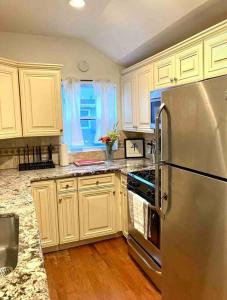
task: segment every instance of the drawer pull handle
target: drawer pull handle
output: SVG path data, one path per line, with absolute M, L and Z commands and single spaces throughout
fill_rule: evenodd
M 96 184 L 97 185 L 99 185 L 99 181 L 97 179 Z

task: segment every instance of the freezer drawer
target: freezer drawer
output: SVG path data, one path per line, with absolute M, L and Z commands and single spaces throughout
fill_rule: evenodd
M 161 246 L 162 264 L 162 286 L 163 300 L 227 300 L 227 190 L 227 182 L 222 181 L 200 175 L 180 169 L 166 166 L 162 170 L 162 193 L 168 192 L 168 202 L 163 202 L 163 210 L 167 211 L 165 217 L 162 222 Z
M 225 178 L 227 178 L 227 76 L 224 76 L 195 83 L 169 89 L 163 92 L 162 102 L 166 105 L 166 113 L 162 112 L 162 138 L 163 160 L 173 164 L 178 165 Z

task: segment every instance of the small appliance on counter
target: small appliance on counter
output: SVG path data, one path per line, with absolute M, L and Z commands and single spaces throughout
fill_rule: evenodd
M 47 161 L 45 158 L 43 161 L 43 147 L 39 146 L 34 146 L 30 147 L 27 145 L 26 147 L 20 148 L 17 149 L 18 159 L 19 164 L 18 167 L 19 171 L 31 170 L 42 169 L 55 168 L 55 165 L 52 158 L 52 155 L 54 147 L 51 144 L 47 146 L 48 157 Z

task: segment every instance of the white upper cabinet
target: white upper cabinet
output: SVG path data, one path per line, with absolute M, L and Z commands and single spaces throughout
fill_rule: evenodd
M 203 42 L 198 43 L 193 45 L 186 46 L 176 50 L 176 54 L 161 59 L 154 62 L 154 85 L 156 89 L 161 88 L 172 86 L 178 84 L 183 84 L 198 81 L 203 79 Z
M 133 72 L 122 77 L 122 112 L 123 130 L 135 130 L 136 128 L 135 106 L 135 77 Z
M 152 76 L 153 72 L 152 65 L 148 65 L 128 74 L 123 76 L 122 79 L 122 116 L 123 130 L 129 131 L 150 132 L 150 92 L 152 89 L 153 83 Z
M 35 68 L 20 68 L 19 73 L 21 96 L 22 118 L 23 124 L 23 136 L 43 136 L 60 135 L 62 128 L 61 103 L 61 92 L 60 88 L 61 82 L 60 71 L 56 70 Z
M 136 107 L 137 117 L 137 130 L 140 131 L 150 131 L 150 122 L 151 124 L 150 115 L 150 93 L 153 88 L 152 74 L 153 68 L 152 70 L 152 65 L 149 65 L 139 69 L 136 73 L 136 95 L 137 103 Z
M 162 59 L 154 62 L 154 87 L 157 88 L 162 88 L 170 86 L 174 83 L 175 65 L 175 60 L 174 56 L 169 56 L 167 57 Z
M 0 139 L 12 138 L 21 137 L 22 135 L 21 121 L 20 102 L 19 94 L 18 75 L 18 71 L 16 67 L 0 64 Z
M 227 29 L 226 29 L 222 31 L 209 37 L 204 40 L 204 57 L 205 67 L 204 72 L 205 78 L 213 77 L 221 75 L 227 74 Z
M 174 80 L 176 84 L 183 84 L 191 82 L 198 81 L 203 79 L 203 44 L 204 43 L 200 42 L 198 44 L 188 47 L 184 48 L 175 55 L 175 64 L 176 62 L 175 76 Z

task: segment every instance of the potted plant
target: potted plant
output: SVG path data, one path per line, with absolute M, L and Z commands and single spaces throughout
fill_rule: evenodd
M 106 160 L 111 161 L 113 160 L 113 147 L 115 143 L 119 140 L 120 134 L 118 128 L 118 124 L 119 123 L 115 124 L 112 131 L 107 132 L 107 135 L 105 136 L 100 137 L 99 141 L 100 140 L 103 144 L 106 144 Z

